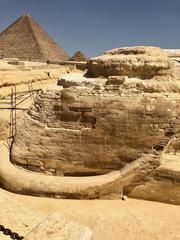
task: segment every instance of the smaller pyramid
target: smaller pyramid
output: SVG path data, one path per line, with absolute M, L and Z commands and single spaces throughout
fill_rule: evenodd
M 83 62 L 87 62 L 88 58 L 80 51 L 78 51 L 68 60 L 70 61 Z
M 39 60 L 48 61 L 46 60 L 55 61 L 66 61 L 70 58 L 65 51 L 61 48 L 59 46 L 43 29 L 30 15 L 23 15 L 2 32 L 0 34 L 0 57 L 13 58 L 17 58 L 27 60 L 33 60 L 37 61 Z

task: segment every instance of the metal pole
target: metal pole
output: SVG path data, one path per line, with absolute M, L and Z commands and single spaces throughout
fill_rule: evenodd
M 12 110 L 11 108 L 12 114 L 12 136 L 11 137 L 15 136 L 14 135 L 14 108 L 13 110 L 14 104 L 14 91 L 12 87 L 12 102 L 11 106 Z
M 15 120 L 14 118 L 15 122 L 14 124 L 15 124 L 14 128 L 15 130 L 14 134 L 16 134 L 16 116 L 17 118 L 16 111 L 16 106 L 14 109 L 15 116 Z M 15 95 L 14 93 L 15 99 L 15 107 L 16 105 L 16 85 L 15 88 Z
M 10 105 L 11 103 L 10 108 L 10 121 L 9 134 L 9 146 L 11 144 L 12 130 L 12 114 L 13 100 L 13 90 L 11 87 L 11 100 Z

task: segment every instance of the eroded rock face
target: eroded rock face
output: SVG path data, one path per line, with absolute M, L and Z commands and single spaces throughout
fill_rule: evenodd
M 106 77 L 111 76 L 123 76 L 134 77 L 142 79 L 150 79 L 154 78 L 157 80 L 164 80 L 162 79 L 170 80 L 172 72 L 171 71 L 171 64 L 166 53 L 157 47 L 130 47 L 128 48 L 119 48 L 108 51 L 103 55 L 98 57 L 93 58 L 88 61 L 88 75 L 92 77 L 97 77 L 102 76 Z
M 4 119 L 0 119 L 0 140 L 3 140 L 8 138 L 9 130 L 9 126 L 8 121 L 7 121 Z
M 84 76 L 76 74 L 69 74 L 61 78 L 58 83 L 60 86 L 50 90 L 44 90 L 38 93 L 32 106 L 25 115 L 22 121 L 18 123 L 16 136 L 12 149 L 12 161 L 22 166 L 35 171 L 39 171 L 56 175 L 86 175 L 101 174 L 109 172 L 113 170 L 120 169 L 128 163 L 133 161 L 145 153 L 149 153 L 160 150 L 168 143 L 163 140 L 169 135 L 176 135 L 179 130 L 180 98 L 179 94 L 180 90 L 179 80 L 171 79 L 173 73 L 170 69 L 171 64 L 166 55 L 162 50 L 155 48 L 128 48 L 126 49 L 118 49 L 107 52 L 105 59 L 112 64 L 112 57 L 118 55 L 119 66 L 126 70 L 118 73 L 115 65 L 111 64 L 110 72 L 106 72 L 105 67 L 101 68 L 103 61 L 98 61 L 90 60 L 88 72 L 91 76 L 102 75 L 100 70 L 109 76 L 106 78 L 87 78 Z M 115 73 L 119 76 L 110 76 Z M 124 67 L 128 63 L 128 67 Z M 124 64 L 122 59 L 125 59 Z

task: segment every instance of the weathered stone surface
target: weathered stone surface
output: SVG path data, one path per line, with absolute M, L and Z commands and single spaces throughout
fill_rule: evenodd
M 68 74 L 68 75 L 66 74 L 59 78 L 57 85 L 62 86 L 62 87 L 67 88 L 74 86 L 84 86 L 91 87 L 98 86 L 102 86 L 106 83 L 107 79 L 105 78 L 89 78 L 85 77 L 85 72 L 79 73 L 80 72 L 74 73 Z
M 126 96 L 119 96 L 119 92 L 112 95 L 105 92 L 103 97 L 97 93 L 92 94 L 88 89 L 83 88 L 77 89 L 71 89 L 63 90 L 59 96 L 50 92 L 43 92 L 38 95 L 34 104 L 27 114 L 19 124 L 17 134 L 13 145 L 12 160 L 18 163 L 22 159 L 37 161 L 37 166 L 42 161 L 45 168 L 56 169 L 68 174 L 87 174 L 99 174 L 118 169 L 139 157 L 142 153 L 150 151 L 164 137 L 166 129 L 171 125 L 178 114 L 179 104 L 178 99 L 165 96 L 137 96 L 132 97 Z M 20 126 L 24 126 L 23 131 Z
M 9 131 L 8 128 L 9 130 L 9 125 L 7 121 L 1 118 L 0 121 L 0 140 L 4 140 L 4 139 L 8 138 Z
M 48 171 L 45 172 L 48 174 L 36 173 L 32 171 L 37 171 L 38 168 L 34 166 L 29 166 L 31 171 L 28 171 L 25 169 L 17 167 L 10 162 L 8 147 L 3 143 L 0 147 L 1 156 L 0 173 L 0 186 L 5 189 L 16 193 L 28 195 L 43 196 L 58 198 L 86 199 L 120 199 L 122 195 L 122 177 L 120 171 L 114 171 L 110 173 L 104 175 L 98 176 L 87 176 L 85 178 L 73 176 L 64 177 L 62 176 L 48 176 L 50 175 Z M 142 158 L 137 162 L 147 162 L 145 169 L 148 171 L 147 167 L 149 162 L 153 156 L 147 156 Z M 140 165 L 133 163 L 129 170 L 132 173 L 128 179 L 129 182 L 132 175 L 136 174 L 135 169 Z M 127 174 L 127 169 L 125 171 Z
M 92 239 L 92 233 L 89 227 L 85 227 L 75 222 L 66 220 L 65 217 L 60 214 L 56 213 L 54 213 L 49 216 L 45 221 L 41 223 L 30 232 L 24 239 L 27 240 L 78 240 L 88 240 Z
M 88 61 L 88 75 L 92 77 L 96 77 L 103 76 L 107 77 L 116 75 L 121 76 L 136 77 L 142 79 L 150 79 L 154 78 L 160 80 L 166 79 L 166 80 L 171 78 L 171 63 L 166 53 L 159 48 L 155 47 L 131 47 L 127 48 L 119 48 L 108 51 L 103 55 L 98 57 L 93 58 Z
M 127 165 L 121 170 L 110 173 L 105 175 L 81 178 L 83 177 L 63 177 L 49 176 L 24 170 L 23 168 L 18 168 L 11 163 L 10 164 L 8 149 L 3 145 L 0 146 L 1 154 L 0 177 L 0 185 L 7 190 L 23 194 L 27 194 L 39 196 L 49 196 L 59 198 L 93 199 L 97 198 L 100 199 L 117 199 L 121 198 L 123 193 L 133 197 L 148 199 L 176 204 L 179 204 L 179 190 L 180 185 L 178 181 L 174 182 L 174 176 L 178 179 L 179 173 L 177 160 L 173 165 L 168 161 L 160 165 L 159 156 L 151 154 L 147 154 Z M 155 173 L 159 171 L 163 173 L 163 177 L 157 179 L 157 174 Z M 164 176 L 167 176 L 168 181 L 164 180 Z M 165 174 L 160 170 L 165 168 Z M 166 186 L 165 190 L 162 186 Z M 171 172 L 167 175 L 166 172 Z M 174 168 L 176 169 L 174 174 Z
M 180 184 L 178 180 L 180 174 L 178 161 L 173 162 L 165 160 L 165 164 L 160 162 L 158 155 L 148 154 L 144 155 L 140 158 L 130 163 L 120 170 L 105 175 L 86 177 L 85 178 L 79 177 L 63 177 L 49 176 L 24 170 L 23 168 L 18 168 L 9 162 L 9 156 L 7 148 L 5 146 L 1 147 L 1 154 L 0 176 L 1 176 L 0 183 L 1 186 L 6 189 L 17 193 L 34 195 L 39 196 L 49 196 L 57 198 L 96 199 L 94 198 L 103 199 L 117 199 L 121 198 L 123 193 L 133 197 L 159 201 L 176 204 L 180 204 L 179 199 L 179 190 Z M 162 188 L 162 186 L 166 186 L 166 188 Z
M 158 79 L 152 78 L 153 66 L 157 64 L 159 69 L 164 68 L 165 62 L 170 68 L 170 63 L 166 55 L 158 48 L 138 48 L 117 49 L 107 52 L 106 59 L 111 61 L 111 56 L 123 54 L 123 58 L 127 58 L 131 67 L 125 72 L 123 76 L 110 76 L 108 78 L 88 78 L 77 73 L 69 74 L 61 78 L 58 83 L 61 87 L 42 91 L 37 95 L 34 103 L 17 127 L 17 132 L 12 150 L 12 161 L 20 165 L 23 159 L 38 161 L 34 165 L 38 171 L 48 171 L 56 175 L 56 170 L 67 175 L 84 175 L 103 174 L 115 170 L 120 169 L 130 162 L 134 161 L 144 153 L 151 153 L 153 148 L 158 151 L 163 149 L 168 142 L 164 143 L 164 138 L 169 134 L 175 135 L 179 129 L 180 99 L 179 95 L 180 89 L 179 81 L 169 78 L 173 73 L 169 67 L 163 75 L 156 72 Z M 143 73 L 147 74 L 148 81 L 138 78 L 130 78 L 131 74 L 127 74 L 130 68 L 134 72 Z M 136 63 L 134 58 L 139 56 L 143 63 L 139 71 L 135 71 Z M 148 70 L 146 67 L 151 65 L 152 69 Z M 23 167 L 30 168 L 28 164 Z M 111 70 L 114 71 L 114 65 Z M 97 62 L 97 66 L 101 63 Z
M 165 153 L 162 158 L 162 160 L 159 167 L 142 181 L 140 184 L 140 182 L 132 184 L 132 182 L 127 186 L 124 188 L 124 192 L 130 196 L 131 197 L 156 201 L 166 202 L 167 203 L 176 204 L 180 205 L 180 155 L 178 152 L 176 155 L 172 154 L 173 153 L 169 154 Z
M 119 185 L 128 196 L 179 204 L 177 192 L 179 188 L 179 170 L 175 171 L 168 166 L 164 168 L 164 155 L 154 160 L 154 154 L 159 156 L 161 151 L 168 154 L 174 154 L 180 152 L 180 138 L 179 134 L 180 124 L 180 84 L 178 76 L 177 63 L 168 59 L 166 54 L 158 48 L 136 47 L 138 48 L 116 49 L 108 52 L 97 60 L 94 65 L 93 59 L 89 62 L 87 74 L 74 73 L 63 76 L 58 82 L 59 87 L 39 92 L 33 104 L 17 127 L 17 132 L 13 146 L 11 158 L 14 163 L 34 171 L 38 171 L 54 175 L 71 175 L 78 176 L 103 174 L 115 170 L 120 170 Z M 166 186 L 172 194 L 167 195 L 164 190 L 160 191 L 161 186 Z M 117 186 L 117 182 L 113 182 L 111 187 L 113 193 L 113 186 Z M 95 78 L 94 72 L 98 76 L 102 75 L 103 77 Z M 144 153 L 150 157 L 141 158 Z M 174 182 L 171 192 L 169 186 Z M 119 67 L 113 62 L 117 61 Z M 89 73 L 93 78 L 87 77 Z M 24 158 L 27 161 L 24 165 Z
M 120 85 L 124 83 L 125 83 L 126 79 L 126 76 L 112 76 L 108 77 L 108 79 L 106 83 L 106 85 Z

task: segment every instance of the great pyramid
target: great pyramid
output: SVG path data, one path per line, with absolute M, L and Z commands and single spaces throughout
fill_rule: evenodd
M 48 61 L 46 60 L 57 61 L 66 61 L 70 58 L 65 51 L 61 48 L 54 41 L 30 15 L 23 15 L 2 32 L 0 34 L 0 57 L 12 58 L 16 58 L 28 60 L 43 60 Z

